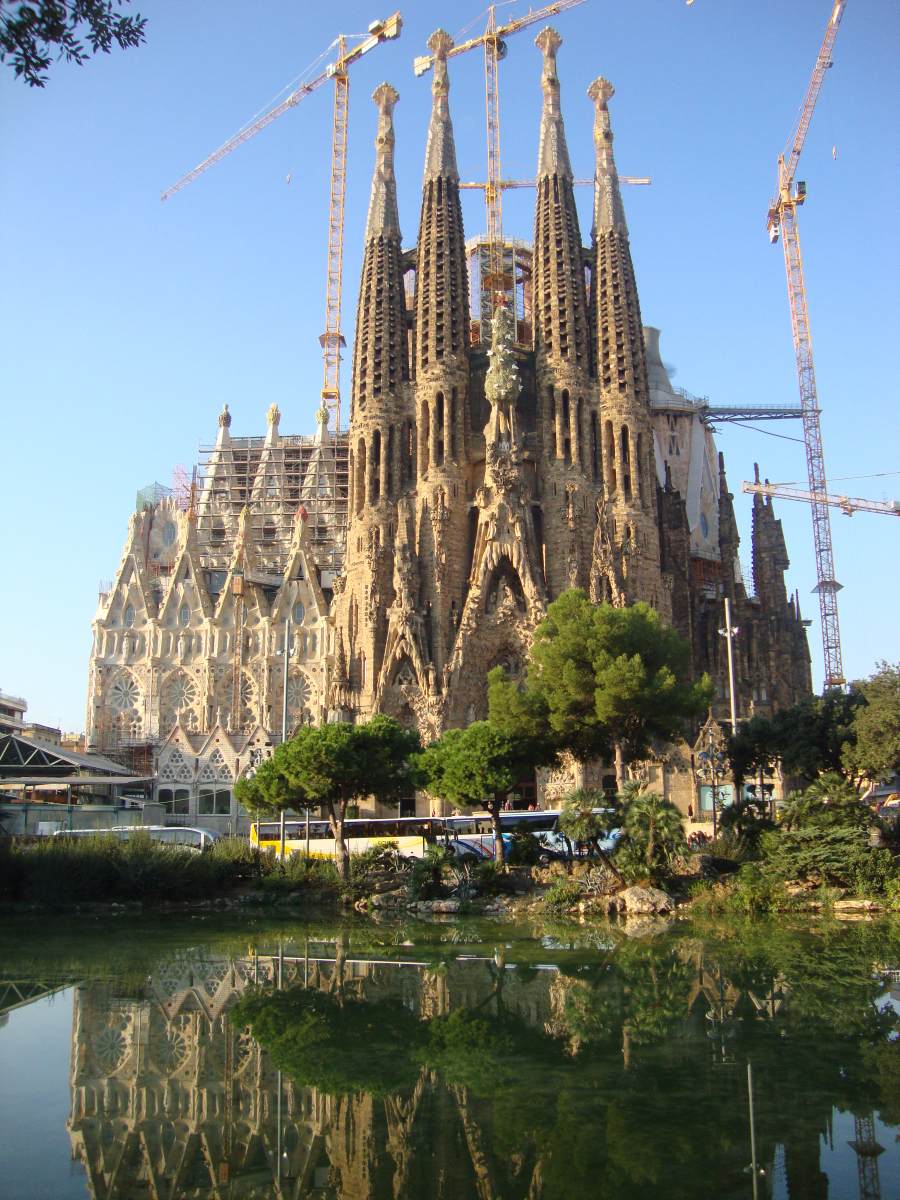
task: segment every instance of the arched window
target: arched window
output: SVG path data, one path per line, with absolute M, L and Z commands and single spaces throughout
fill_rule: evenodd
M 370 454 L 370 471 L 369 498 L 370 502 L 377 502 L 381 496 L 381 478 L 380 473 L 381 461 L 381 432 L 377 430 L 373 433 Z
M 449 441 L 448 443 L 450 459 L 455 461 L 457 452 L 456 441 L 457 415 L 457 388 L 453 387 L 451 395 L 449 417 Z
M 427 473 L 429 464 L 430 442 L 430 418 L 427 402 L 423 402 L 421 406 L 420 424 L 421 432 L 419 457 L 420 459 L 419 470 L 420 475 Z
M 606 462 L 606 470 L 609 489 L 612 494 L 617 490 L 617 476 L 615 442 L 612 422 L 607 420 L 604 427 L 604 451 Z
M 178 617 L 179 623 L 182 627 L 186 627 L 190 622 L 190 609 L 187 603 L 185 603 L 180 606 Z
M 552 386 L 548 388 L 548 416 L 550 443 L 550 449 L 551 457 L 557 457 L 557 436 L 556 423 L 557 413 L 555 392 Z
M 563 445 L 563 454 L 564 460 L 567 464 L 571 462 L 571 410 L 569 392 L 565 388 L 562 392 L 562 407 Z
M 642 504 L 645 498 L 644 493 L 643 435 L 639 432 L 636 439 L 636 479 L 639 498 Z
M 175 524 L 171 521 L 168 521 L 164 524 L 161 537 L 163 545 L 168 548 L 174 544 L 177 532 Z
M 599 481 L 601 472 L 599 436 L 598 421 L 596 412 L 592 412 L 590 423 L 590 443 L 591 473 L 594 481 Z
M 355 460 L 356 474 L 355 478 L 356 492 L 356 506 L 357 512 L 361 512 L 364 506 L 366 498 L 366 448 L 364 439 L 359 438 Z
M 632 494 L 631 481 L 630 440 L 628 425 L 623 425 L 620 431 L 620 450 L 623 490 L 626 499 L 630 499 Z
M 394 491 L 394 465 L 395 443 L 395 428 L 392 424 L 388 430 L 386 468 L 385 491 L 386 498 L 391 498 Z
M 123 617 L 123 622 L 124 626 L 129 628 L 133 626 L 135 621 L 135 612 L 134 608 L 131 604 L 127 604 L 124 610 Z
M 292 615 L 293 624 L 300 625 L 303 623 L 305 616 L 305 607 L 302 602 L 299 601 L 294 604 Z
M 435 465 L 443 465 L 444 457 L 445 415 L 444 396 L 442 392 L 438 392 L 435 401 Z

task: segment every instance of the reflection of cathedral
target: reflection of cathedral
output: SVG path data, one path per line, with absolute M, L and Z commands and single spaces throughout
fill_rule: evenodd
M 92 1197 L 113 1200 L 133 1198 L 330 1196 L 354 1198 L 431 1195 L 448 1199 L 482 1194 L 487 1165 L 465 1094 L 423 1077 L 411 1095 L 377 1099 L 367 1096 L 331 1097 L 283 1079 L 254 1040 L 228 1022 L 227 1009 L 253 984 L 289 987 L 303 984 L 360 998 L 391 999 L 424 1018 L 439 1015 L 458 1005 L 474 1006 L 490 995 L 498 969 L 489 961 L 430 973 L 414 965 L 269 956 L 236 960 L 184 956 L 158 966 L 138 999 L 123 999 L 107 984 L 82 985 L 75 991 L 69 1132 L 74 1157 L 86 1167 Z M 553 972 L 540 972 L 535 980 L 505 982 L 504 1005 L 540 1027 L 551 1017 Z M 443 1130 L 434 1145 L 435 1124 Z
M 83 1164 L 95 1200 L 325 1197 L 373 1200 L 427 1196 L 448 1200 L 595 1196 L 593 1169 L 625 1170 L 626 1195 L 641 1195 L 644 1166 L 600 1136 L 617 1111 L 639 1124 L 665 1111 L 666 1097 L 655 1098 L 661 1069 L 675 1069 L 693 1098 L 684 1113 L 664 1112 L 671 1136 L 698 1165 L 705 1157 L 703 1123 L 714 1109 L 725 1139 L 716 1145 L 708 1178 L 744 1177 L 746 1103 L 741 1028 L 755 1027 L 759 1056 L 767 1040 L 777 1058 L 797 1051 L 783 1025 L 792 997 L 789 981 L 765 974 L 739 985 L 689 937 L 670 958 L 641 943 L 621 944 L 601 969 L 534 967 L 469 956 L 433 964 L 352 956 L 345 941 L 307 944 L 306 951 L 234 958 L 185 953 L 157 965 L 136 997 L 125 998 L 108 982 L 82 984 L 74 993 L 70 1132 L 73 1157 Z M 526 1030 L 545 1035 L 550 1056 L 533 1063 L 507 1048 L 510 1072 L 496 1097 L 475 1046 L 469 1062 L 481 1086 L 447 1082 L 440 1069 L 422 1068 L 414 1084 L 390 1095 L 330 1095 L 294 1083 L 274 1067 L 265 1049 L 228 1020 L 228 1009 L 256 983 L 267 992 L 307 986 L 337 998 L 391 1002 L 425 1023 L 461 1009 L 489 1017 L 502 1011 Z M 800 1194 L 819 1173 L 818 1145 L 833 1102 L 827 1086 L 806 1117 L 789 1119 L 771 1096 L 757 1114 L 761 1162 L 779 1161 Z M 528 1106 L 553 1104 L 559 1087 L 589 1103 L 597 1130 L 579 1150 L 582 1185 L 568 1189 L 568 1135 L 580 1134 L 563 1112 L 528 1112 Z M 586 1037 L 604 1048 L 586 1075 L 577 1075 Z M 653 1129 L 658 1163 L 668 1158 L 662 1128 Z M 590 995 L 601 1002 L 586 1026 L 583 1003 Z M 683 1195 L 701 1195 L 702 1173 Z

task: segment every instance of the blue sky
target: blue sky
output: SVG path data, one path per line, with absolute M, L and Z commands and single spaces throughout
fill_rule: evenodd
M 267 405 L 278 402 L 285 432 L 311 432 L 321 381 L 325 237 L 331 126 L 331 86 L 325 86 L 164 205 L 158 195 L 258 112 L 319 55 L 338 32 L 355 33 L 389 12 L 352 0 L 322 6 L 284 0 L 145 0 L 147 45 L 75 66 L 55 65 L 45 91 L 25 88 L 5 68 L 0 79 L 0 201 L 4 215 L 0 345 L 2 351 L 0 689 L 27 697 L 30 718 L 81 730 L 97 583 L 114 575 L 137 488 L 194 462 L 227 401 L 236 434 L 261 434 Z M 564 38 L 559 65 L 570 150 L 577 176 L 592 174 L 591 108 L 585 88 L 600 73 L 617 86 L 611 110 L 620 172 L 653 177 L 651 188 L 628 188 L 625 197 L 644 320 L 661 328 L 664 359 L 677 369 L 673 382 L 721 404 L 796 402 L 797 390 L 781 249 L 769 247 L 764 220 L 779 154 L 794 123 L 830 11 L 830 0 L 618 0 L 591 0 L 553 20 Z M 849 0 L 799 171 L 810 193 L 800 217 L 828 472 L 836 490 L 883 499 L 900 495 L 896 385 L 900 91 L 895 84 L 900 11 L 894 0 Z M 395 115 L 401 220 L 407 244 L 415 238 L 430 81 L 413 77 L 412 62 L 438 24 L 455 36 L 484 27 L 478 6 L 417 1 L 405 7 L 403 36 L 374 51 L 352 69 L 343 320 L 351 339 L 375 131 L 374 86 L 388 78 L 401 92 Z M 900 523 L 883 516 L 832 517 L 846 674 L 859 678 L 900 653 L 896 614 Z M 512 37 L 502 71 L 502 148 L 507 178 L 534 174 L 540 96 L 536 27 Z M 758 432 L 729 428 L 720 435 L 749 562 L 749 499 L 738 494 L 756 459 L 768 478 L 803 483 L 806 467 L 793 423 Z M 473 52 L 451 62 L 451 102 L 462 176 L 484 178 L 483 60 Z M 788 581 L 805 603 L 817 687 L 822 676 L 809 511 L 802 505 L 778 502 L 792 563 Z M 503 224 L 508 235 L 531 239 L 533 194 L 506 193 Z M 479 193 L 468 193 L 464 212 L 467 236 L 484 228 Z M 583 238 L 589 239 L 590 196 L 580 195 Z M 527 10 L 518 3 L 499 8 L 500 20 Z

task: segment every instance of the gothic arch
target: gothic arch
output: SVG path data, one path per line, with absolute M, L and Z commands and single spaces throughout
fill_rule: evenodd
M 494 567 L 484 591 L 485 599 L 485 613 L 491 613 L 512 605 L 520 613 L 526 613 L 527 603 L 523 586 L 520 577 L 507 556 L 503 555 Z

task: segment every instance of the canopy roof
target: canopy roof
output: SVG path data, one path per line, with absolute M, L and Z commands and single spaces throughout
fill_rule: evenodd
M 101 755 L 76 753 L 48 743 L 11 733 L 0 735 L 0 780 L 20 780 L 27 775 L 30 783 L 33 777 L 39 782 L 60 778 L 74 782 L 79 777 L 94 780 L 100 777 L 102 782 L 114 782 L 116 777 L 133 777 L 129 769 Z

